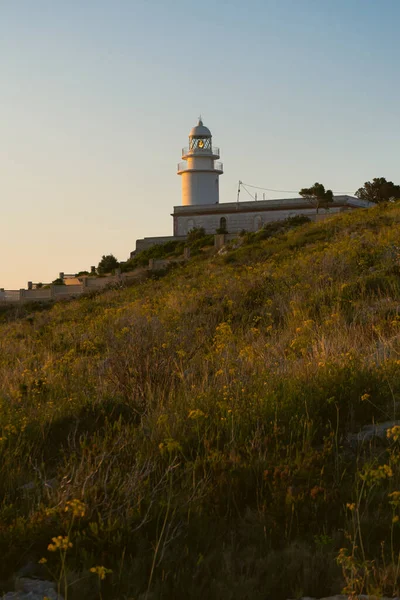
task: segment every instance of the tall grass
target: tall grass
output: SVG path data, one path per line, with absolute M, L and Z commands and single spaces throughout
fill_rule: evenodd
M 400 480 L 396 429 L 388 437 L 357 444 L 351 436 L 367 424 L 399 419 L 400 367 L 400 207 L 396 205 L 338 216 L 320 224 L 297 224 L 293 231 L 279 230 L 272 236 L 244 236 L 242 245 L 223 256 L 201 255 L 161 279 L 32 312 L 3 313 L 0 326 L 0 556 L 0 578 L 6 590 L 8 578 L 29 561 L 41 562 L 68 591 L 68 598 L 204 598 L 281 599 L 303 595 L 325 596 L 346 586 L 349 592 L 399 593 L 398 560 L 400 545 L 396 503 Z M 71 543 L 60 553 L 47 549 L 57 535 Z M 77 499 L 85 507 L 76 519 L 66 509 Z

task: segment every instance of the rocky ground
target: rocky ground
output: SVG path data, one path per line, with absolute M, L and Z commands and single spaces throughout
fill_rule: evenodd
M 386 597 L 370 596 L 366 595 L 352 596 L 351 597 L 344 595 L 334 595 L 336 596 L 325 597 L 318 600 L 347 600 L 351 599 L 352 600 L 400 600 L 398 597 L 390 599 Z M 317 600 L 317 599 L 309 597 L 304 597 L 299 600 Z
M 33 579 L 25 577 L 16 578 L 15 591 L 6 593 L 2 598 L 2 600 L 45 600 L 63 600 L 63 597 L 56 592 L 56 584 L 53 582 L 45 580 Z

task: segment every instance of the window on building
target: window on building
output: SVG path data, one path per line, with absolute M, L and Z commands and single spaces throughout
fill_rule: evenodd
M 221 217 L 220 221 L 220 225 L 219 230 L 220 228 L 221 233 L 226 232 L 227 228 L 227 221 L 225 217 Z
M 211 142 L 211 138 L 192 138 L 190 141 L 190 150 L 205 151 L 211 151 L 212 147 Z

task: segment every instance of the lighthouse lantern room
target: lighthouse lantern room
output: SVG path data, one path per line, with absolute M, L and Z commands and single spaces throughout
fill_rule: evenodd
M 211 133 L 209 129 L 203 125 L 202 119 L 200 117 L 197 125 L 190 130 L 189 139 L 189 146 L 182 149 L 182 158 L 184 162 L 178 163 L 178 173 L 182 178 L 182 203 L 184 206 L 203 205 L 219 204 L 219 175 L 223 173 L 223 167 L 222 163 L 217 161 L 220 156 L 219 148 L 213 146 Z

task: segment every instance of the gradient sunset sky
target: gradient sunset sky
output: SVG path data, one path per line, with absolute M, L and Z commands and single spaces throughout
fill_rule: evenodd
M 59 271 L 76 272 L 98 264 L 102 254 L 114 253 L 120 261 L 128 257 L 138 237 L 172 234 L 172 206 L 181 204 L 181 180 L 176 174 L 176 163 L 200 112 L 220 148 L 225 171 L 220 180 L 220 202 L 236 201 L 237 180 L 274 189 L 297 190 L 318 181 L 338 192 L 352 193 L 367 180 L 380 175 L 400 184 L 400 0 L 247 0 L 214 1 L 170 0 L 0 0 L 0 153 L 1 251 L 0 286 L 10 290 L 25 287 L 28 280 L 48 282 L 58 276 Z M 268 198 L 295 196 L 270 193 Z

